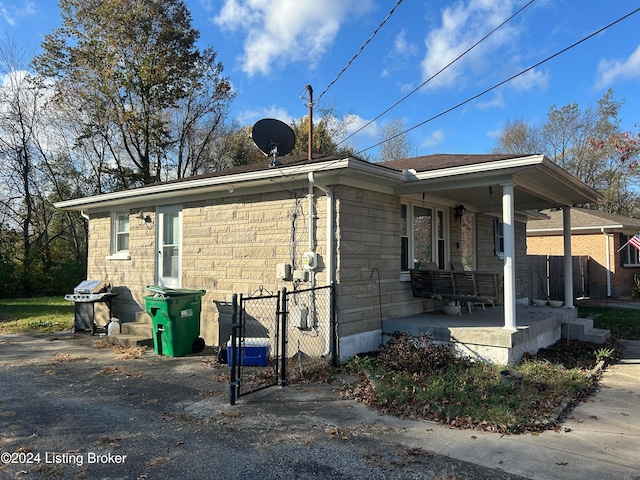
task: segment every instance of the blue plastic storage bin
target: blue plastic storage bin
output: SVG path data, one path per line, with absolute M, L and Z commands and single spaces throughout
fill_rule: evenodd
M 244 340 L 240 345 L 239 341 L 236 350 L 236 363 L 239 363 L 244 366 L 267 366 L 268 364 L 270 344 L 269 338 L 262 338 L 258 337 L 254 338 L 249 337 L 244 339 Z M 229 364 L 231 359 L 231 339 L 227 343 L 227 354 L 229 357 Z M 239 357 L 242 361 L 237 361 Z

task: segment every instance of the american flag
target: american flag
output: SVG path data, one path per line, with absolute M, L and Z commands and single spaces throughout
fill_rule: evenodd
M 640 231 L 639 233 L 629 239 L 628 243 L 635 248 L 640 251 Z

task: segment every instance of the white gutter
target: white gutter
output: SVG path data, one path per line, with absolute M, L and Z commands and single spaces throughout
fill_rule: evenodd
M 334 241 L 333 237 L 334 223 L 334 204 L 332 191 L 327 187 L 321 184 L 315 182 L 313 171 L 308 173 L 310 193 L 315 185 L 325 193 L 327 199 L 326 242 L 326 256 L 325 260 L 326 278 L 326 285 L 333 285 L 333 271 Z M 325 345 L 325 351 L 321 356 L 328 356 L 331 352 L 331 339 L 332 331 L 330 321 L 327 322 Z M 331 319 L 331 311 L 329 311 L 326 318 Z
M 536 165 L 542 163 L 544 155 L 533 155 L 531 156 L 514 158 L 510 159 L 453 167 L 445 167 L 434 170 L 419 172 L 415 174 L 415 180 L 436 179 L 440 179 L 444 177 L 472 173 L 482 173 L 497 170 L 502 170 Z
M 606 260 L 607 282 L 607 297 L 612 297 L 611 282 L 611 262 L 610 243 L 609 234 L 605 230 L 603 226 L 600 231 L 605 235 L 606 247 L 605 245 L 606 251 Z
M 146 186 L 88 197 L 67 200 L 54 203 L 55 208 L 85 209 L 112 205 L 134 200 L 139 201 L 148 199 L 152 201 L 157 198 L 173 197 L 177 195 L 228 189 L 229 185 L 242 186 L 243 183 L 247 185 L 258 184 L 267 184 L 276 178 L 303 175 L 321 170 L 325 172 L 346 169 L 352 170 L 354 175 L 372 177 L 391 184 L 401 182 L 403 177 L 401 172 L 363 161 L 357 161 L 348 157 L 343 159 L 307 164 L 286 166 L 249 172 L 215 176 L 188 180 L 180 180 Z

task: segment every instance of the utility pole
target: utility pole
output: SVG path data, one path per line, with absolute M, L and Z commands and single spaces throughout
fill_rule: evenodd
M 309 95 L 308 108 L 308 161 L 311 161 L 313 157 L 313 111 L 313 90 L 310 84 L 306 86 Z

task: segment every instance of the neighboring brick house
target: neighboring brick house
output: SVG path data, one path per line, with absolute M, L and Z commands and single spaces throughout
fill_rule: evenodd
M 625 243 L 640 231 L 640 219 L 626 217 L 595 210 L 572 208 L 570 216 L 572 256 L 589 256 L 588 265 L 589 291 L 590 297 L 616 297 L 629 295 L 634 285 L 634 275 L 640 275 L 640 262 L 637 249 Z M 532 220 L 527 223 L 527 255 L 564 255 L 562 211 L 546 210 L 540 213 L 548 215 L 549 219 Z
M 280 165 L 271 169 L 268 162 L 235 167 L 226 170 L 117 192 L 59 202 L 56 207 L 83 211 L 88 218 L 88 278 L 109 281 L 120 294 L 112 304 L 121 321 L 131 321 L 144 307 L 145 286 L 156 284 L 174 287 L 205 289 L 201 319 L 204 333 L 211 330 L 205 326 L 215 320 L 214 301 L 229 301 L 232 294 L 254 292 L 262 285 L 273 293 L 293 283 L 277 278 L 277 264 L 290 264 L 294 270 L 302 268 L 301 254 L 310 250 L 317 258 L 308 278 L 317 286 L 334 283 L 339 357 L 347 358 L 361 352 L 377 349 L 381 341 L 380 319 L 417 314 L 433 308 L 433 302 L 412 297 L 408 269 L 433 261 L 446 270 L 463 260 L 474 269 L 505 272 L 505 328 L 515 331 L 515 303 L 527 301 L 526 232 L 527 210 L 598 201 L 600 195 L 541 155 L 434 155 L 374 164 L 354 158 L 319 156 L 310 161 L 299 156 L 280 157 Z M 217 344 L 227 340 L 206 333 L 207 344 Z

